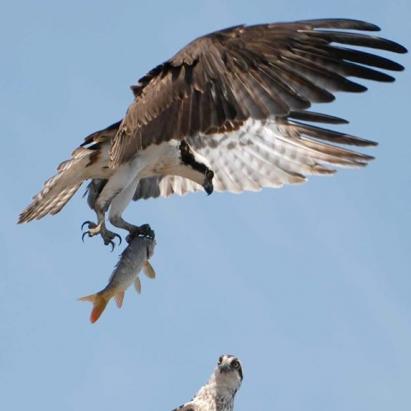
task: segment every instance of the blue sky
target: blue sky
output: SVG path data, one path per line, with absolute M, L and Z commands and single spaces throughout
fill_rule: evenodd
M 112 303 L 94 327 L 88 321 L 90 306 L 75 299 L 103 288 L 120 252 L 111 253 L 96 238 L 81 242 L 80 224 L 93 216 L 79 193 L 59 215 L 20 227 L 15 224 L 17 215 L 64 158 L 81 142 L 84 136 L 121 118 L 132 98 L 129 85 L 196 36 L 230 25 L 324 17 L 348 17 L 368 20 L 381 26 L 383 35 L 410 47 L 410 1 L 346 1 L 342 2 L 290 0 L 265 1 L 91 2 L 15 1 L 3 6 L 0 40 L 2 55 L 0 86 L 2 134 L 2 185 L 0 251 L 2 266 L 0 278 L 0 408 L 10 410 L 170 410 L 189 399 L 207 379 L 220 353 L 234 353 L 242 359 L 245 379 L 237 398 L 236 410 L 408 410 L 410 402 L 411 357 L 410 140 L 408 125 L 411 84 L 409 71 L 399 74 L 396 84 L 368 84 L 370 91 L 361 95 L 339 95 L 335 104 L 314 108 L 350 119 L 352 123 L 339 129 L 381 142 L 378 148 L 368 151 L 378 158 L 368 168 L 358 171 L 344 170 L 331 178 L 312 178 L 306 185 L 239 195 L 198 193 L 185 197 L 130 204 L 125 216 L 134 222 L 149 222 L 156 231 L 158 244 L 152 263 L 159 275 L 155 281 L 142 278 L 142 296 L 129 289 L 121 312 Z M 396 60 L 411 68 L 410 56 L 395 56 Z

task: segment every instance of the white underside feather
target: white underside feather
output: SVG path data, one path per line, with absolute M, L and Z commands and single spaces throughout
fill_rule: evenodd
M 237 131 L 208 135 L 200 134 L 186 139 L 193 150 L 204 158 L 208 166 L 214 173 L 213 185 L 215 191 L 241 192 L 246 191 L 258 191 L 265 187 L 281 187 L 286 184 L 304 183 L 307 175 L 321 175 L 334 174 L 336 166 L 341 167 L 359 167 L 365 165 L 367 160 L 357 156 L 357 154 L 340 146 L 329 144 L 304 134 L 300 128 L 291 121 L 270 119 L 262 121 L 249 119 Z M 166 197 L 173 194 L 181 195 L 194 191 L 202 190 L 201 186 L 189 180 L 175 176 L 162 176 L 146 179 L 135 199 L 161 196 Z

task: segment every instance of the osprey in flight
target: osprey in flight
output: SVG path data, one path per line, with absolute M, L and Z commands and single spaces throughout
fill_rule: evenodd
M 233 411 L 234 407 L 234 398 L 236 393 L 240 387 L 243 377 L 242 368 L 239 360 L 235 357 L 231 355 L 224 355 L 219 358 L 218 364 L 207 384 L 202 387 L 191 401 L 172 411 Z
M 304 182 L 307 175 L 327 175 L 335 172 L 335 167 L 364 167 L 373 157 L 346 149 L 343 145 L 368 146 L 377 143 L 321 127 L 317 123 L 339 124 L 347 122 L 340 118 L 307 110 L 314 103 L 333 102 L 335 91 L 362 92 L 367 88 L 347 78 L 352 77 L 391 83 L 395 79 L 381 70 L 401 71 L 403 67 L 398 63 L 358 48 L 363 47 L 405 54 L 406 49 L 393 41 L 362 33 L 378 31 L 378 27 L 367 22 L 345 19 L 320 19 L 293 22 L 234 27 L 212 33 L 194 40 L 173 57 L 149 72 L 132 88 L 134 100 L 122 120 L 90 135 L 72 154 L 72 158 L 59 165 L 57 175 L 47 180 L 42 190 L 19 216 L 19 224 L 59 212 L 85 180 L 91 180 L 88 189 L 88 203 L 97 215 L 97 223 L 88 222 L 88 236 L 100 235 L 108 245 L 116 235 L 105 227 L 105 215 L 115 227 L 127 230 L 132 234 L 151 233 L 148 224 L 138 227 L 125 221 L 121 216 L 130 201 L 190 192 L 203 189 L 209 194 L 215 191 L 238 192 Z

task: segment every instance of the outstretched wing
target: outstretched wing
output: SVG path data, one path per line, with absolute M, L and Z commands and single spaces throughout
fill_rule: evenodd
M 157 176 L 144 178 L 140 180 L 133 198 L 133 200 L 145 199 L 161 197 L 167 197 L 174 194 L 180 195 L 184 195 L 191 192 L 199 191 L 203 191 L 203 187 L 196 183 L 188 179 L 179 176 L 167 175 L 165 176 Z
M 209 135 L 205 138 L 199 135 L 187 139 L 194 150 L 207 159 L 209 168 L 215 171 L 213 182 L 215 191 L 228 191 L 232 192 L 257 191 L 265 187 L 281 187 L 286 184 L 296 184 L 305 182 L 308 175 L 328 175 L 336 173 L 335 167 L 361 167 L 366 165 L 373 157 L 330 144 L 327 142 L 346 143 L 354 139 L 356 144 L 373 144 L 372 142 L 360 139 L 350 135 L 336 132 L 285 118 L 261 120 L 248 119 L 238 130 L 234 131 Z
M 135 100 L 130 106 L 111 147 L 111 165 L 123 163 L 133 157 L 137 151 L 150 145 L 173 139 L 201 136 L 203 140 L 240 129 L 247 120 L 264 120 L 274 117 L 286 117 L 293 111 L 303 111 L 315 102 L 331 102 L 334 98 L 333 91 L 362 92 L 367 88 L 346 78 L 351 76 L 385 82 L 394 81 L 392 77 L 378 69 L 398 71 L 404 67 L 390 60 L 364 51 L 344 46 L 358 46 L 403 53 L 407 50 L 397 43 L 378 37 L 345 30 L 378 31 L 378 26 L 361 21 L 341 19 L 324 19 L 250 26 L 239 26 L 210 34 L 195 40 L 170 59 L 149 72 L 133 89 Z
M 238 130 L 204 136 L 200 134 L 187 138 L 190 147 L 204 158 L 209 168 L 214 171 L 213 183 L 215 191 L 241 192 L 246 191 L 257 191 L 264 187 L 280 187 L 286 184 L 303 183 L 308 175 L 326 175 L 335 173 L 335 167 L 363 167 L 374 157 L 352 151 L 333 144 L 373 145 L 372 141 L 311 125 L 307 121 L 342 123 L 344 119 L 307 111 L 302 113 L 293 113 L 288 117 L 263 120 L 248 119 Z M 173 194 L 181 195 L 203 189 L 200 185 L 178 176 L 157 176 L 142 179 L 137 187 L 134 200 L 169 196 Z

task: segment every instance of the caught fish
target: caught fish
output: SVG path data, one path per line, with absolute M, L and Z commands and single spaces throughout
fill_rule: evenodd
M 141 282 L 138 273 L 142 270 L 147 277 L 154 279 L 156 274 L 149 261 L 154 252 L 155 240 L 148 237 L 135 236 L 126 240 L 130 243 L 123 252 L 110 278 L 107 286 L 102 290 L 94 294 L 83 297 L 78 300 L 83 301 L 88 301 L 92 303 L 93 307 L 90 318 L 91 323 L 96 322 L 101 315 L 110 299 L 114 298 L 119 309 L 122 306 L 126 289 L 133 283 L 137 292 L 141 293 Z

